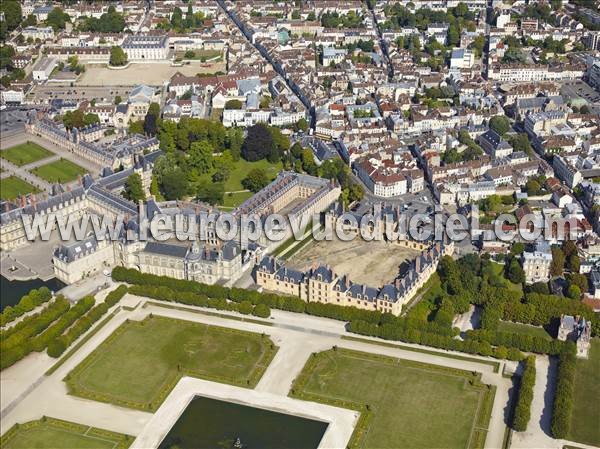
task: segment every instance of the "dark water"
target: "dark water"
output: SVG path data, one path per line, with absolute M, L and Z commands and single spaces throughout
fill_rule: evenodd
M 244 449 L 313 449 L 317 448 L 327 427 L 327 423 L 228 402 L 202 397 L 195 397 L 158 447 L 161 449 L 232 449 L 238 437 Z
M 22 296 L 26 295 L 30 290 L 39 288 L 43 286 L 47 287 L 52 291 L 56 292 L 64 287 L 66 285 L 55 278 L 45 281 L 38 279 L 23 281 L 11 281 L 0 275 L 0 312 L 8 305 L 13 306 L 18 303 Z

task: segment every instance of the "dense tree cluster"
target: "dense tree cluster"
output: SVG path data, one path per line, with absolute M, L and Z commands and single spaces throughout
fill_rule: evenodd
M 110 52 L 109 63 L 113 66 L 123 66 L 127 64 L 127 55 L 120 46 L 112 46 Z
M 34 289 L 22 297 L 16 305 L 12 306 L 8 305 L 4 309 L 0 314 L 0 326 L 3 326 L 9 323 L 40 305 L 47 302 L 51 299 L 52 295 L 51 291 L 46 287 L 42 287 L 39 289 Z
M 448 164 L 452 163 L 469 161 L 477 159 L 484 154 L 481 147 L 474 141 L 466 130 L 461 130 L 458 135 L 458 139 L 461 144 L 466 145 L 467 148 L 460 152 L 455 148 L 445 151 L 442 156 L 444 163 Z
M 66 13 L 59 7 L 54 7 L 48 14 L 46 21 L 47 25 L 51 26 L 55 32 L 62 29 L 65 29 L 67 23 L 71 22 L 70 16 Z
M 550 326 L 563 314 L 582 316 L 592 321 L 592 331 L 596 336 L 600 327 L 594 323 L 599 320 L 590 307 L 580 301 L 553 295 L 539 293 L 531 290 L 524 294 L 519 291 L 509 289 L 506 284 L 506 280 L 496 274 L 489 260 L 475 255 L 468 255 L 456 261 L 449 257 L 442 258 L 438 270 L 445 294 L 439 303 L 450 302 L 455 313 L 463 313 L 470 303 L 483 306 L 483 330 L 488 331 L 496 331 L 499 319 L 538 326 Z M 479 339 L 484 338 L 494 344 L 505 344 L 497 342 L 496 337 L 483 333 L 475 337 Z M 510 275 L 512 261 L 515 255 L 508 257 L 508 274 Z M 529 343 L 518 344 L 515 340 L 512 344 L 525 350 Z M 572 280 L 573 285 L 584 280 L 577 277 Z M 515 274 L 520 278 L 522 273 Z M 537 352 L 548 352 L 541 350 Z
M 101 122 L 98 115 L 94 113 L 84 113 L 82 109 L 77 109 L 73 111 L 68 111 L 62 116 L 62 120 L 63 124 L 67 129 L 80 128 Z
M 185 17 L 180 7 L 175 7 L 171 16 L 170 20 L 166 20 L 166 19 L 159 23 L 158 27 L 164 30 L 172 30 L 178 33 L 186 33 L 203 25 L 205 18 L 204 14 L 201 12 L 193 13 L 191 2 L 187 8 Z
M 4 14 L 4 19 L 0 21 L 0 40 L 4 40 L 7 39 L 9 33 L 18 27 L 22 19 L 22 10 L 20 1 L 16 0 L 4 0 L 0 2 L 0 12 Z
M 576 350 L 574 342 L 568 342 L 559 357 L 557 379 L 552 412 L 551 431 L 554 438 L 561 439 L 565 438 L 569 435 L 573 403 L 574 386 L 576 367 Z
M 125 180 L 125 188 L 123 194 L 124 197 L 132 201 L 136 202 L 140 200 L 145 200 L 145 193 L 143 188 L 141 176 L 137 173 L 133 173 Z
M 321 15 L 321 23 L 323 27 L 328 28 L 364 28 L 363 17 L 359 14 L 354 11 L 350 11 L 346 14 L 340 14 L 335 11 L 331 12 L 327 12 Z
M 533 398 L 533 390 L 535 383 L 536 372 L 535 363 L 535 356 L 529 356 L 524 361 L 524 369 L 519 383 L 519 387 L 517 395 L 516 404 L 512 422 L 512 428 L 517 431 L 525 431 L 531 416 L 531 405 Z
M 100 18 L 86 17 L 80 27 L 81 31 L 87 31 L 105 33 L 121 33 L 125 28 L 126 23 L 122 14 L 116 12 L 115 7 L 111 5 L 106 13 L 102 14 Z

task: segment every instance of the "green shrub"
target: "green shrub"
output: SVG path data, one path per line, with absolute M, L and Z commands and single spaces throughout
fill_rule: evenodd
M 253 312 L 251 313 L 255 316 L 263 318 L 267 318 L 270 316 L 271 312 L 270 308 L 265 304 L 259 304 L 255 306 Z
M 535 356 L 530 356 L 525 359 L 523 373 L 521 377 L 520 382 L 515 410 L 512 423 L 513 429 L 517 431 L 525 431 L 531 416 L 531 405 L 534 393 L 533 390 L 535 383 L 536 372 L 535 363 Z
M 569 433 L 573 404 L 574 382 L 576 367 L 576 351 L 575 344 L 569 340 L 564 347 L 559 357 L 557 379 L 553 407 L 551 427 L 551 431 L 554 438 L 561 439 L 566 438 Z

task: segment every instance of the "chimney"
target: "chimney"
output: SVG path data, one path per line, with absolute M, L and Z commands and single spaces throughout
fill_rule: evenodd
M 421 269 L 421 257 L 419 254 L 415 260 L 415 271 L 418 273 L 420 273 Z

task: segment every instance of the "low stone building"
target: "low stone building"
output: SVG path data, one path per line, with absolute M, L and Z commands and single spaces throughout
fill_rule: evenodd
M 566 315 L 562 314 L 561 317 L 557 338 L 562 341 L 571 340 L 576 343 L 577 351 L 577 357 L 587 358 L 590 346 L 591 336 L 591 322 L 582 317 L 576 316 Z

